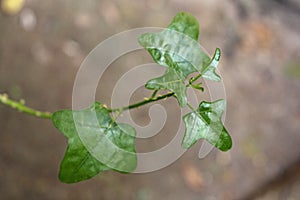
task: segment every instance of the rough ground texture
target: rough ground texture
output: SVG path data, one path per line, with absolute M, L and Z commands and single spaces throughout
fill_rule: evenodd
M 231 151 L 224 153 L 214 150 L 203 160 L 197 158 L 200 142 L 170 166 L 152 173 L 124 175 L 112 172 L 106 172 L 90 180 L 71 185 L 61 184 L 57 177 L 59 165 L 66 147 L 66 140 L 53 126 L 50 121 L 39 119 L 19 113 L 0 104 L 0 199 L 101 199 L 106 200 L 123 199 L 150 200 L 154 199 L 175 200 L 187 199 L 191 200 L 206 199 L 262 199 L 271 200 L 282 199 L 297 200 L 300 195 L 300 76 L 300 3 L 296 0 L 239 1 L 235 0 L 218 1 L 214 0 L 164 1 L 160 0 L 144 1 L 115 0 L 99 1 L 58 0 L 46 1 L 28 0 L 23 10 L 15 16 L 0 15 L 0 93 L 5 92 L 15 99 L 25 98 L 28 105 L 43 110 L 53 111 L 64 108 L 70 108 L 73 84 L 77 70 L 85 57 L 97 44 L 115 33 L 133 28 L 150 26 L 165 27 L 178 11 L 188 11 L 198 18 L 201 26 L 200 43 L 212 54 L 215 47 L 221 47 L 223 54 L 220 69 L 226 91 L 227 108 L 225 125 L 233 137 L 234 145 Z M 97 99 L 109 104 L 114 84 L 122 74 L 134 66 L 149 62 L 150 58 L 144 51 L 136 54 L 125 56 L 114 62 L 101 79 L 97 93 Z M 149 151 L 162 147 L 171 140 L 177 130 L 179 121 L 177 102 L 171 99 L 162 103 L 169 113 L 166 125 L 158 135 L 146 141 L 139 140 L 137 146 L 139 151 Z M 150 122 L 146 108 L 131 112 L 138 124 L 144 125 Z M 150 93 L 140 88 L 132 97 L 133 102 Z M 207 95 L 203 97 L 209 100 Z

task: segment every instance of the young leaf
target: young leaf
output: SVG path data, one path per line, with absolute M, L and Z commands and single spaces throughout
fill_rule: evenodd
M 186 149 L 190 148 L 194 144 L 200 139 L 204 139 L 206 140 L 217 148 L 223 151 L 229 150 L 232 146 L 232 141 L 230 136 L 225 128 L 222 123 L 221 118 L 225 108 L 225 100 L 218 100 L 214 102 L 206 102 L 204 101 L 200 103 L 198 109 L 184 116 L 183 119 L 186 126 L 186 130 L 185 135 L 182 142 L 182 147 Z
M 199 36 L 199 24 L 196 18 L 190 14 L 185 12 L 179 12 L 173 19 L 171 23 L 167 28 L 173 30 L 183 33 L 188 36 L 197 41 Z
M 186 106 L 187 102 L 186 90 L 185 79 L 183 73 L 180 69 L 177 64 L 172 61 L 170 56 L 167 54 L 165 54 L 166 63 L 170 66 L 169 67 L 163 76 L 153 79 L 152 79 L 147 82 L 145 87 L 149 89 L 157 90 L 162 89 L 167 89 L 175 93 L 175 95 L 181 107 L 182 107 Z
M 203 77 L 210 80 L 215 80 L 219 81 L 218 76 L 214 72 L 214 68 L 211 68 L 209 65 L 211 61 L 209 57 L 203 50 L 197 41 L 199 33 L 199 25 L 196 18 L 189 14 L 190 13 L 180 12 L 174 18 L 170 25 L 160 33 L 147 33 L 140 36 L 138 40 L 141 46 L 147 49 L 154 61 L 161 65 L 168 66 L 168 64 L 165 59 L 165 54 L 169 54 L 174 63 L 175 61 L 183 73 L 185 77 L 194 72 L 198 72 L 204 75 Z
M 204 89 L 201 85 L 201 83 L 197 83 L 199 84 L 194 84 L 190 85 L 193 86 L 191 87 L 197 90 L 199 90 L 203 92 L 204 90 Z
M 221 78 L 215 71 L 215 70 L 217 67 L 219 63 L 221 55 L 221 52 L 219 48 L 216 48 L 214 55 L 210 62 L 208 66 L 202 75 L 202 77 L 213 81 L 220 81 L 221 79 Z
M 81 111 L 64 110 L 58 111 L 54 113 L 52 119 L 54 126 L 66 136 L 68 140 L 68 146 L 63 160 L 60 167 L 59 177 L 62 182 L 69 183 L 77 182 L 88 179 L 96 175 L 100 172 L 107 170 L 113 170 L 126 173 L 131 172 L 136 168 L 137 162 L 135 151 L 135 129 L 126 124 L 118 124 L 112 120 L 107 109 L 101 104 L 96 102 L 90 107 Z

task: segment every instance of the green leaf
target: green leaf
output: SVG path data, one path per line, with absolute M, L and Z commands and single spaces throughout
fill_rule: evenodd
M 190 14 L 183 12 L 179 12 L 174 18 L 170 25 L 160 33 L 147 33 L 140 36 L 138 40 L 141 46 L 147 49 L 154 61 L 163 66 L 169 66 L 165 59 L 165 54 L 169 54 L 174 63 L 175 61 L 183 73 L 184 77 L 186 77 L 193 72 L 197 72 L 203 75 L 204 78 L 211 80 L 219 80 L 217 75 L 214 73 L 214 68 L 210 67 L 211 60 L 209 56 L 204 52 L 202 48 L 197 41 L 199 33 L 199 25 L 196 18 Z
M 179 12 L 173 19 L 171 23 L 167 28 L 173 30 L 183 33 L 188 36 L 197 41 L 198 40 L 199 32 L 199 24 L 196 18 L 190 14 L 185 12 Z
M 177 64 L 172 61 L 170 56 L 167 54 L 165 54 L 166 63 L 170 66 L 169 67 L 163 76 L 153 79 L 152 79 L 147 82 L 145 87 L 149 89 L 157 90 L 162 89 L 167 89 L 175 93 L 175 95 L 181 107 L 182 107 L 186 106 L 187 102 L 186 90 L 185 79 L 183 72 L 180 69 Z
M 183 119 L 186 126 L 186 130 L 185 135 L 182 142 L 182 147 L 186 149 L 190 148 L 194 144 L 200 139 L 204 139 L 217 148 L 223 151 L 229 150 L 232 146 L 232 142 L 231 138 L 223 124 L 221 120 L 221 117 L 225 109 L 225 100 L 218 100 L 214 102 L 206 102 L 204 101 L 200 103 L 198 109 L 184 116 Z
M 207 68 L 204 72 L 203 71 L 202 77 L 213 81 L 221 81 L 221 77 L 215 72 L 215 70 L 217 67 L 219 63 L 221 55 L 221 52 L 219 48 L 218 47 L 215 51 L 214 55 Z
M 205 89 L 201 86 L 200 82 L 199 84 L 193 85 L 191 85 L 194 89 L 199 90 L 203 92 L 204 90 Z
M 59 177 L 62 182 L 69 183 L 77 182 L 88 179 L 96 175 L 100 172 L 108 170 L 113 170 L 127 173 L 131 172 L 136 168 L 137 162 L 135 151 L 135 129 L 127 124 L 118 124 L 112 120 L 107 109 L 101 104 L 96 102 L 90 107 L 81 111 L 64 110 L 58 111 L 54 113 L 52 119 L 54 126 L 66 136 L 68 140 L 68 146 L 64 157 L 60 167 Z

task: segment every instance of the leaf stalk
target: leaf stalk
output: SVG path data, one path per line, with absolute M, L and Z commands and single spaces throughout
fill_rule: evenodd
M 171 92 L 164 95 L 160 95 L 162 96 L 148 98 L 143 101 L 127 106 L 120 108 L 112 109 L 108 109 L 109 112 L 118 112 L 127 110 L 137 108 L 150 103 L 164 99 L 168 98 L 169 97 L 174 96 L 175 93 L 173 92 Z

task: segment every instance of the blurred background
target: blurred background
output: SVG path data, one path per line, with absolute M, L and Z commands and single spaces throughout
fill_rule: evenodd
M 78 69 L 82 61 L 97 44 L 116 33 L 137 27 L 166 27 L 178 11 L 186 11 L 197 17 L 201 26 L 200 42 L 212 56 L 215 47 L 220 47 L 223 53 L 219 67 L 226 89 L 227 107 L 225 124 L 233 139 L 234 144 L 231 151 L 224 153 L 215 149 L 203 160 L 198 159 L 199 142 L 172 165 L 153 173 L 125 175 L 113 172 L 105 172 L 88 181 L 70 185 L 60 183 L 57 177 L 60 162 L 63 157 L 66 146 L 66 140 L 53 126 L 50 120 L 38 119 L 18 112 L 0 104 L 0 199 L 57 199 L 150 200 L 154 199 L 177 200 L 185 199 L 192 200 L 238 199 L 297 200 L 300 195 L 300 41 L 300 0 L 267 0 L 263 1 L 229 0 L 220 1 L 214 0 L 154 0 L 150 1 L 126 0 L 56 0 L 48 1 L 27 0 L 23 6 L 21 1 L 16 1 L 11 4 L 6 0 L 2 0 L 0 18 L 0 93 L 8 93 L 12 99 L 25 99 L 27 105 L 42 110 L 54 111 L 71 107 L 72 87 Z M 129 69 L 139 64 L 150 62 L 151 58 L 146 51 L 139 51 L 122 57 L 112 64 L 101 79 L 97 92 L 97 99 L 109 105 L 114 83 Z M 164 128 L 153 138 L 137 141 L 137 150 L 147 152 L 161 147 L 172 139 L 177 130 L 177 124 L 182 120 L 178 116 L 179 110 L 176 100 L 171 99 L 162 102 L 168 112 L 168 119 Z M 143 125 L 149 124 L 148 107 L 133 111 L 132 115 L 138 124 Z M 133 94 L 132 102 L 147 96 L 150 92 L 141 88 Z

